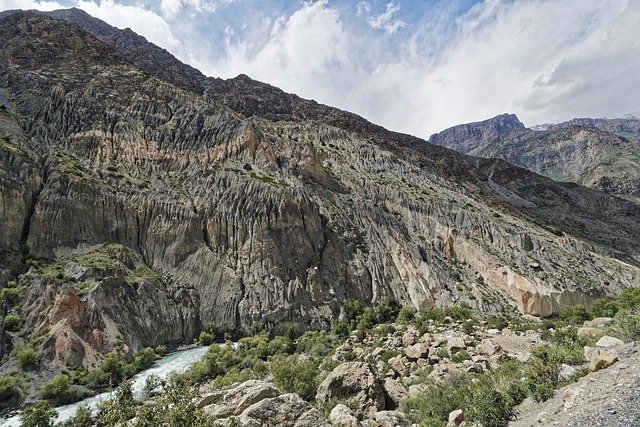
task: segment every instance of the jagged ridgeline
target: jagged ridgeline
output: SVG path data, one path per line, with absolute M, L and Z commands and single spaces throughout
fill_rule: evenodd
M 327 327 L 342 314 L 344 300 L 357 300 L 366 305 L 389 299 L 417 311 L 464 301 L 483 311 L 519 311 L 548 317 L 563 305 L 584 303 L 637 284 L 640 277 L 639 205 L 589 189 L 556 182 L 498 160 L 477 159 L 378 127 L 352 114 L 298 98 L 244 76 L 228 80 L 207 78 L 159 49 L 127 30 L 114 29 L 72 10 L 61 18 L 74 18 L 96 36 L 76 24 L 29 12 L 7 13 L 0 21 L 0 276 L 4 301 L 2 311 L 21 315 L 25 333 L 51 360 L 90 367 L 104 353 L 191 340 L 206 323 L 215 321 L 221 330 L 241 334 L 259 325 L 278 331 Z M 11 351 L 12 341 L 3 329 L 0 354 Z

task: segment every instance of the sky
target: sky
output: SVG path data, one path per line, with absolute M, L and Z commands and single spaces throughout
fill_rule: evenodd
M 483 120 L 504 113 L 515 113 L 527 126 L 565 121 L 575 117 L 621 117 L 629 113 L 640 118 L 640 0 L 213 0 L 0 0 L 0 11 L 15 8 L 49 10 L 76 6 L 118 28 L 128 27 L 210 76 L 228 78 L 243 74 L 307 98 L 353 112 L 387 128 L 424 138 L 457 124 Z

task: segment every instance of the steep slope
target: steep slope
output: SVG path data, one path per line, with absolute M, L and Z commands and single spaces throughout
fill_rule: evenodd
M 50 361 L 89 366 L 112 349 L 124 354 L 143 346 L 191 340 L 202 324 L 215 320 L 224 332 L 244 332 L 258 324 L 281 332 L 291 324 L 299 329 L 326 327 L 343 312 L 342 303 L 349 298 L 368 304 L 388 298 L 418 310 L 464 300 L 485 311 L 515 310 L 547 316 L 564 304 L 587 303 L 592 299 L 638 283 L 640 273 L 639 206 L 592 190 L 555 182 L 500 161 L 469 158 L 410 136 L 390 132 L 355 115 L 307 101 L 242 76 L 231 81 L 207 80 L 204 95 L 181 88 L 134 66 L 113 49 L 76 25 L 21 11 L 0 19 L 0 136 L 0 195 L 1 277 L 3 285 L 21 290 L 2 310 L 26 317 L 21 335 L 3 331 L 5 354 L 23 337 L 33 339 Z M 65 353 L 71 340 L 77 352 Z
M 640 201 L 640 145 L 592 127 L 573 126 L 552 131 L 534 131 L 526 129 L 513 131 L 504 135 L 500 140 L 474 151 L 474 155 L 482 157 L 497 157 L 549 177 L 555 180 L 573 182 L 612 194 Z

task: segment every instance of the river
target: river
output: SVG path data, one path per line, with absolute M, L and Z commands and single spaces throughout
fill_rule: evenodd
M 151 375 L 155 375 L 162 378 L 166 378 L 170 374 L 184 372 L 196 362 L 200 360 L 206 353 L 209 347 L 197 347 L 183 350 L 172 353 L 158 360 L 149 368 L 138 373 L 132 378 L 134 394 L 136 398 L 142 397 L 143 389 L 146 379 Z M 86 404 L 93 410 L 97 409 L 97 404 L 101 401 L 109 398 L 112 393 L 106 392 L 83 400 L 72 404 L 56 407 L 58 415 L 55 421 L 57 423 L 69 420 L 75 415 L 77 408 L 80 404 Z M 7 419 L 0 418 L 0 426 L 7 427 L 20 426 L 20 419 L 18 415 Z

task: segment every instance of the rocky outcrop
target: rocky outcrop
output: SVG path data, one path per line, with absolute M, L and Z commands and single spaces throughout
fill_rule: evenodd
M 227 420 L 235 420 L 243 426 L 250 427 L 256 426 L 269 427 L 294 427 L 331 426 L 322 414 L 308 403 L 295 394 L 283 394 L 271 384 L 263 381 L 252 380 L 225 388 L 202 397 L 198 402 L 198 406 L 203 407 L 205 412 L 224 426 Z
M 346 362 L 335 368 L 320 385 L 317 392 L 316 399 L 320 404 L 325 403 L 332 399 L 343 399 L 341 400 L 353 399 L 358 402 L 363 414 L 370 416 L 377 412 L 385 409 L 385 398 L 384 393 L 373 367 L 367 363 L 357 362 Z

